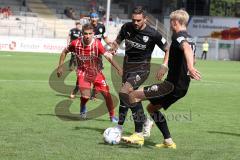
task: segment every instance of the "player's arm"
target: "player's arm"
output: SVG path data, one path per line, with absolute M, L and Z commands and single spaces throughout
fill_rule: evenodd
M 68 35 L 67 40 L 67 45 L 71 44 L 70 43 L 71 38 L 70 35 Z
M 107 36 L 104 36 L 103 38 L 106 44 L 111 46 L 112 42 L 110 40 Z
M 64 61 L 68 52 L 69 52 L 66 47 L 62 52 L 60 56 L 59 63 L 57 70 L 57 76 L 60 77 L 61 77 L 61 76 L 63 73 L 63 67 Z
M 156 77 L 157 80 L 161 80 L 168 71 L 168 66 L 169 54 L 169 50 L 170 49 L 166 48 L 163 60 L 163 62 L 160 66 L 160 67 L 157 72 Z
M 114 67 L 117 71 L 120 76 L 124 75 L 123 74 L 123 70 L 122 69 L 117 62 L 113 59 L 113 55 L 109 52 L 106 52 L 102 55 L 113 65 L 111 66 L 115 66 Z
M 168 67 L 169 53 L 169 47 L 165 38 L 163 37 L 162 36 L 159 32 L 156 31 L 155 36 L 154 38 L 155 42 L 161 50 L 165 52 L 163 60 L 163 62 L 160 66 L 160 67 L 157 72 L 156 74 L 156 78 L 157 80 L 161 80 L 168 71 Z
M 119 47 L 121 43 L 125 38 L 125 36 L 124 32 L 126 29 L 126 25 L 123 25 L 121 29 L 118 34 L 117 38 L 110 44 L 111 49 L 109 51 L 113 52 L 112 53 L 112 54 L 116 53 L 116 52 Z
M 201 78 L 200 72 L 196 69 L 194 67 L 194 56 L 193 56 L 194 54 L 191 47 L 188 42 L 184 41 L 182 44 L 182 48 L 184 52 L 185 57 L 187 62 L 187 65 L 190 77 L 196 80 L 200 80 Z

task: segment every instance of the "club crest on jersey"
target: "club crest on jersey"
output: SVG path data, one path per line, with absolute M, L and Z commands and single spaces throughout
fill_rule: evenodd
M 99 28 L 99 32 L 102 33 L 103 31 L 103 29 L 101 28 Z
M 149 37 L 147 36 L 143 36 L 143 41 L 146 43 L 149 39 Z

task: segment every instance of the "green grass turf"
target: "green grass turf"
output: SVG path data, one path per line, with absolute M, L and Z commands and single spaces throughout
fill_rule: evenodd
M 124 160 L 156 160 L 240 160 L 240 115 L 240 104 L 239 100 L 240 90 L 240 62 L 218 61 L 198 61 L 196 66 L 202 73 L 203 80 L 199 82 L 193 81 L 186 97 L 174 104 L 170 109 L 165 112 L 172 135 L 177 145 L 177 150 L 159 149 L 154 148 L 154 144 L 163 141 L 162 136 L 156 126 L 153 128 L 151 137 L 145 140 L 145 144 L 142 148 L 122 143 L 118 145 L 107 145 L 103 143 L 102 134 L 105 128 L 115 125 L 109 122 L 107 114 L 92 120 L 84 121 L 64 121 L 58 118 L 55 113 L 55 107 L 57 103 L 63 100 L 67 100 L 67 94 L 62 94 L 50 89 L 48 81 L 49 77 L 58 63 L 59 55 L 53 54 L 40 54 L 0 52 L 0 160 L 38 160 L 42 159 L 57 160 L 82 160 L 86 159 L 93 160 L 117 159 Z M 105 73 L 107 80 L 111 87 L 111 92 L 116 95 L 112 84 L 109 64 L 105 64 Z M 134 131 L 133 122 L 129 120 L 125 123 L 124 130 L 124 134 L 129 134 Z M 71 106 L 71 113 L 78 114 L 79 100 L 80 99 L 76 98 Z M 97 100 L 88 103 L 89 110 L 99 106 L 102 100 Z M 72 72 L 65 82 L 68 84 L 74 84 L 75 78 L 75 74 Z M 119 81 L 119 77 L 113 76 L 114 79 Z M 159 62 L 159 59 L 154 59 L 153 62 Z M 148 102 L 144 102 L 145 107 Z

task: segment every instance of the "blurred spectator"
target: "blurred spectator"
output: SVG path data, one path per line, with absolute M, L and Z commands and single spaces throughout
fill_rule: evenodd
M 98 7 L 98 12 L 100 17 L 103 17 L 101 16 L 105 15 L 106 12 L 105 9 L 101 3 Z
M 22 6 L 24 6 L 25 8 L 26 4 L 26 0 L 22 0 Z
M 4 8 L 0 8 L 0 19 L 10 19 L 8 18 L 12 15 L 12 11 L 10 7 L 6 7 Z
M 64 14 L 68 17 L 74 20 L 77 20 L 76 14 L 74 9 L 72 8 L 66 7 L 64 10 Z
M 92 8 L 95 9 L 96 12 L 96 8 L 97 4 L 96 0 L 92 0 L 88 3 L 91 3 L 89 4 L 91 9 Z

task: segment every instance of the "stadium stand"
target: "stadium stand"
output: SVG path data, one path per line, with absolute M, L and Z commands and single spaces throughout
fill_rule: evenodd
M 81 15 L 88 16 L 90 11 L 91 4 L 87 1 L 83 0 L 70 0 L 72 1 L 64 0 L 59 1 L 57 0 L 1 0 L 1 7 L 3 6 L 10 7 L 12 11 L 13 15 L 9 17 L 9 20 L 4 19 L 0 19 L 0 35 L 5 36 L 21 36 L 28 37 L 51 38 L 66 38 L 69 29 L 70 29 L 74 26 L 75 20 L 79 20 Z M 124 19 L 128 18 L 128 15 L 124 13 L 124 9 L 121 9 L 118 4 L 111 4 L 111 16 L 113 19 L 118 18 Z M 75 12 L 75 18 L 70 18 L 65 15 L 66 8 L 72 8 Z M 112 25 L 113 32 L 118 32 L 116 31 L 118 27 L 113 27 L 117 25 Z M 107 3 L 103 0 L 97 2 L 100 4 L 104 4 Z

